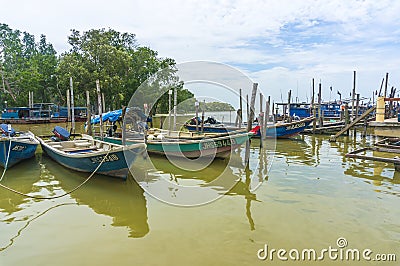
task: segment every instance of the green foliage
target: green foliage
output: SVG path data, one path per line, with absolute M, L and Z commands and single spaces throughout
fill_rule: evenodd
M 111 29 L 93 29 L 82 33 L 73 29 L 68 39 L 71 49 L 58 57 L 52 45 L 46 41 L 46 37 L 41 34 L 39 42 L 35 42 L 35 37 L 28 33 L 10 29 L 7 24 L 0 24 L 0 72 L 1 76 L 0 91 L 0 106 L 6 99 L 10 105 L 26 106 L 28 102 L 28 91 L 34 91 L 34 102 L 54 102 L 60 105 L 66 105 L 66 92 L 70 87 L 70 76 L 73 80 L 75 102 L 76 106 L 86 104 L 86 91 L 90 92 L 92 105 L 97 105 L 96 80 L 100 81 L 101 90 L 105 97 L 106 109 L 117 109 L 127 105 L 132 95 L 143 82 L 150 80 L 147 85 L 150 89 L 141 92 L 143 102 L 149 103 L 153 108 L 153 112 L 167 111 L 168 95 L 164 95 L 157 102 L 151 103 L 161 95 L 169 88 L 178 88 L 178 101 L 182 101 L 194 95 L 183 89 L 183 84 L 175 75 L 175 60 L 168 58 L 159 58 L 157 52 L 147 47 L 138 46 L 134 33 L 121 33 Z M 163 68 L 168 70 L 160 72 L 154 78 L 153 75 Z
M 53 100 L 51 96 L 55 94 L 56 81 L 50 77 L 55 73 L 57 62 L 56 52 L 51 44 L 47 43 L 46 38 L 43 34 L 37 44 L 35 41 L 35 36 L 25 32 L 22 33 L 18 30 L 13 30 L 5 24 L 0 24 L 0 72 L 1 76 L 0 105 L 6 101 L 11 105 L 27 105 L 28 101 L 28 91 L 33 91 L 36 101 L 40 101 L 44 102 Z

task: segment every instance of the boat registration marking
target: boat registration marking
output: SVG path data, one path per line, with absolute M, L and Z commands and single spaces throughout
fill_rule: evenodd
M 90 158 L 90 159 L 92 162 L 93 163 L 101 163 L 102 161 L 104 162 L 109 162 L 118 161 L 119 159 L 119 157 L 115 154 L 111 154 L 109 155 L 108 155 L 104 158 L 104 156 L 98 156 Z M 102 160 L 104 159 L 104 161 Z
M 26 149 L 26 146 L 19 145 L 15 145 L 11 150 L 13 151 L 17 151 L 18 152 L 22 151 Z
M 206 141 L 201 143 L 201 148 L 202 150 L 219 148 L 229 146 L 237 144 L 235 139 L 224 139 L 226 140 L 222 140 L 212 141 L 214 140 Z
M 305 123 L 303 122 L 301 123 L 300 123 L 292 125 L 286 127 L 286 130 L 292 130 L 298 128 L 305 127 Z

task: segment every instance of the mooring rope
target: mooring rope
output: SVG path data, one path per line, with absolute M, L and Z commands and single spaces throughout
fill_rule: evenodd
M 4 167 L 4 169 L 1 177 L 0 179 L 0 183 L 3 179 L 8 166 L 9 156 L 10 156 L 11 148 L 12 144 L 11 146 L 12 140 L 10 136 L 9 141 L 9 147 L 7 155 L 6 160 Z
M 9 244 L 3 247 L 0 247 L 0 252 L 1 252 L 13 245 L 15 239 L 20 236 L 22 231 L 27 228 L 30 223 L 35 220 L 42 216 L 51 210 L 56 208 L 59 207 L 69 205 L 78 205 L 78 203 L 63 203 L 51 207 L 39 214 L 33 218 L 27 221 L 25 225 L 21 228 L 20 228 L 15 236 L 11 238 Z
M 100 163 L 90 175 L 79 185 L 73 189 L 61 195 L 51 197 L 47 197 L 35 196 L 29 195 L 18 191 L 4 185 L 0 183 L 0 187 L 20 195 L 24 196 L 28 198 L 39 199 L 55 199 L 63 197 L 72 193 L 81 187 L 90 180 L 101 166 L 111 151 L 111 146 L 106 155 L 105 155 Z

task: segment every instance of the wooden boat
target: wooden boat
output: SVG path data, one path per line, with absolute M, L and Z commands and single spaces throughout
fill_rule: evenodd
M 58 136 L 37 137 L 41 145 L 43 150 L 47 155 L 60 164 L 68 168 L 78 171 L 91 173 L 95 171 L 97 167 L 101 164 L 95 173 L 126 179 L 129 172 L 129 166 L 127 162 L 133 162 L 138 154 L 141 154 L 145 148 L 145 143 L 138 143 L 126 146 L 110 143 L 94 139 L 90 136 L 83 134 L 76 134 L 72 140 L 68 132 L 63 128 L 56 126 L 54 132 Z M 130 158 L 125 158 L 128 153 Z
M 290 122 L 279 122 L 271 125 L 267 125 L 266 132 L 266 138 L 289 138 L 294 136 L 304 131 L 310 124 L 314 119 L 312 116 L 307 118 L 298 120 Z M 202 127 L 204 132 L 210 132 L 217 133 L 230 132 L 238 129 L 231 125 L 217 124 L 206 124 Z M 260 137 L 261 135 L 260 131 L 260 127 L 256 125 L 252 130 L 255 134 L 254 133 L 254 137 Z M 196 131 L 196 125 L 186 123 L 185 126 L 190 132 Z M 201 126 L 197 126 L 198 130 L 201 130 Z
M 196 158 L 207 156 L 214 156 L 217 158 L 224 158 L 230 155 L 231 151 L 234 150 L 240 146 L 253 136 L 253 132 L 247 132 L 244 130 L 240 130 L 222 133 L 203 133 L 201 134 L 192 132 L 172 131 L 157 129 L 151 129 L 147 132 L 146 141 L 147 147 L 147 152 L 151 154 L 155 154 L 179 157 Z M 144 134 L 141 139 L 137 133 L 132 133 L 132 138 L 128 132 L 127 134 L 126 143 L 130 144 L 144 141 Z M 122 139 L 117 137 L 104 137 L 104 141 L 113 143 L 122 144 Z
M 227 133 L 204 133 L 202 134 L 190 132 L 172 132 L 157 130 L 153 132 L 149 130 L 147 140 L 147 149 L 149 153 L 157 154 L 191 158 L 197 158 L 207 156 L 215 156 L 217 158 L 224 158 L 230 155 L 231 151 L 236 149 L 252 137 L 253 133 L 242 130 L 234 131 Z
M 5 168 L 8 168 L 14 165 L 23 160 L 33 157 L 35 153 L 37 147 L 39 143 L 32 132 L 16 132 L 10 125 L 2 124 L 0 126 L 1 137 L 0 138 L 0 165 Z

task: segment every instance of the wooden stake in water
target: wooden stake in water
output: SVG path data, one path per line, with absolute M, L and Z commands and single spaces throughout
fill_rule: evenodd
M 87 122 L 87 133 L 88 135 L 92 135 L 91 117 L 91 111 L 90 102 L 90 98 L 89 91 L 86 91 L 86 106 Z
M 198 133 L 198 125 L 199 127 L 198 122 L 198 115 L 199 107 L 199 103 L 196 99 L 195 104 L 195 119 L 196 129 L 196 133 Z
M 311 102 L 312 114 L 314 118 L 313 123 L 313 134 L 315 133 L 316 129 L 316 115 L 315 98 L 315 88 L 314 77 L 312 80 L 312 95 Z
M 204 126 L 205 112 L 205 108 L 206 104 L 205 103 L 205 99 L 203 102 L 202 114 L 201 123 L 201 133 L 204 133 Z
M 268 130 L 267 129 L 270 113 L 270 96 L 268 96 L 268 99 L 266 103 L 266 107 L 264 121 L 264 131 Z M 262 138 L 265 139 L 266 139 L 266 134 L 262 135 Z
M 75 133 L 75 120 L 74 99 L 73 84 L 72 77 L 70 77 L 70 82 L 71 98 L 71 124 L 72 128 L 71 128 L 73 133 Z
M 264 138 L 263 139 L 264 131 L 264 121 L 263 104 L 263 94 L 261 93 L 259 93 L 260 99 L 260 112 L 259 116 L 258 121 L 260 128 L 260 134 L 261 132 L 260 141 L 260 148 L 264 147 L 263 146 L 263 142 Z
M 323 120 L 321 107 L 322 97 L 322 86 L 320 81 L 319 85 L 318 102 L 318 117 L 319 123 L 318 121 L 319 127 L 323 127 Z
M 291 108 L 291 90 L 289 90 L 288 95 L 288 103 L 287 107 L 288 113 L 288 122 L 291 122 L 292 120 L 290 112 Z
M 69 88 L 66 92 L 67 98 L 67 123 L 71 122 L 71 112 L 70 97 L 70 92 Z
M 355 117 L 355 96 L 356 92 L 355 94 L 356 88 L 356 71 L 354 71 L 353 74 L 353 83 L 352 100 L 352 108 L 351 112 L 352 112 L 351 114 L 353 121 Z
M 171 131 L 171 100 L 172 90 L 169 90 L 168 93 L 168 130 Z M 170 135 L 170 132 L 169 133 Z
M 249 120 L 247 126 L 247 131 L 250 131 L 252 128 L 252 123 L 254 119 L 255 103 L 257 91 L 258 83 L 253 83 L 253 87 L 252 92 L 250 106 L 250 113 Z
M 177 117 L 177 89 L 175 86 L 174 91 L 174 124 L 173 128 L 175 132 L 176 129 Z
M 99 80 L 96 80 L 96 89 L 98 100 L 98 109 L 100 121 L 100 137 L 102 141 L 103 139 L 103 129 L 102 112 L 103 109 L 102 104 L 102 99 L 100 89 Z

